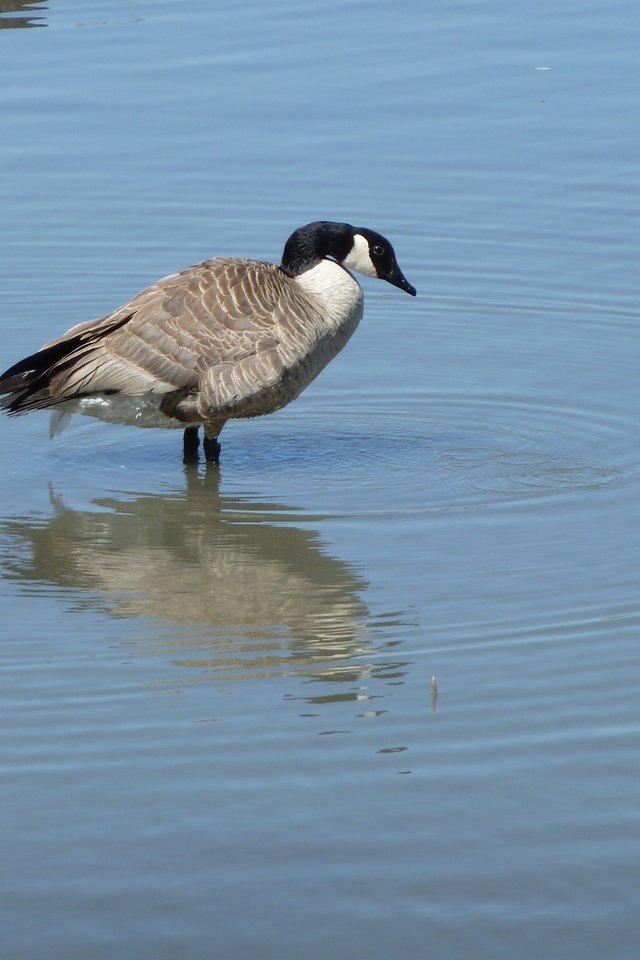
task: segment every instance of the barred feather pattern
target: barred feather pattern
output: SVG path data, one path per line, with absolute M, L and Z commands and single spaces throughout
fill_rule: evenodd
M 362 316 L 362 290 L 350 272 L 333 261 L 324 260 L 307 274 L 292 278 L 274 264 L 246 259 L 215 258 L 196 265 L 153 284 L 110 315 L 78 325 L 7 370 L 0 378 L 1 405 L 10 413 L 18 414 L 44 408 L 88 412 L 79 405 L 86 398 L 103 398 L 107 407 L 111 398 L 151 398 L 171 426 L 198 423 L 210 424 L 212 436 L 228 418 L 258 416 L 279 409 L 297 396 L 348 341 Z

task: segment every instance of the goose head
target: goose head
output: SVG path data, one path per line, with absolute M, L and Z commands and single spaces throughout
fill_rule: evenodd
M 400 269 L 391 243 L 380 234 L 367 228 L 354 227 L 350 224 L 327 221 L 315 221 L 297 229 L 286 242 L 280 267 L 288 276 L 298 277 L 324 259 L 332 259 L 343 266 L 364 275 L 384 280 L 412 295 L 416 296 L 416 290 L 407 280 Z

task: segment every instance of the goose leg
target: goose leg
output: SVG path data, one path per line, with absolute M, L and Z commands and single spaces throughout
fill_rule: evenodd
M 198 463 L 198 450 L 200 442 L 198 434 L 198 426 L 194 427 L 189 427 L 184 430 L 183 441 L 183 461 L 185 464 Z
M 221 449 L 221 445 L 218 440 L 218 437 L 224 424 L 224 420 L 222 423 L 205 423 L 204 428 L 205 434 L 203 446 L 206 462 L 219 466 L 219 461 Z
M 209 438 L 205 436 L 203 446 L 206 462 L 218 465 L 221 451 L 221 445 L 216 437 Z

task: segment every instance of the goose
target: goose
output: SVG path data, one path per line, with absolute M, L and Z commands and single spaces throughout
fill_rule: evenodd
M 41 409 L 52 409 L 51 437 L 60 432 L 73 412 L 134 426 L 179 428 L 183 430 L 183 455 L 186 463 L 198 460 L 199 427 L 203 426 L 205 460 L 218 465 L 221 447 L 218 438 L 226 420 L 270 414 L 294 400 L 346 344 L 363 315 L 363 291 L 351 271 L 382 279 L 415 297 L 416 291 L 400 271 L 391 242 L 373 230 L 331 221 L 316 221 L 296 229 L 287 240 L 280 264 L 241 258 L 216 257 L 159 280 L 108 315 L 79 324 L 0 374 L 0 407 L 15 415 Z

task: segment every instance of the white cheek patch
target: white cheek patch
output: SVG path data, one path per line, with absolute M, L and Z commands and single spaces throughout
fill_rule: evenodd
M 366 276 L 377 277 L 377 272 L 370 256 L 369 248 L 369 244 L 365 237 L 356 233 L 354 237 L 353 245 L 351 250 L 347 256 L 342 262 L 345 267 L 352 269 Z

